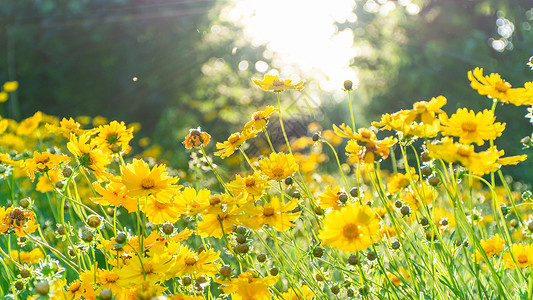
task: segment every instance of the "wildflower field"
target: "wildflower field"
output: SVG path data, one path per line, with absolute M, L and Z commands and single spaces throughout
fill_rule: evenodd
M 246 124 L 228 137 L 212 136 L 193 123 L 188 135 L 180 139 L 181 150 L 193 153 L 189 170 L 179 177 L 177 171 L 146 155 L 134 155 L 130 145 L 135 133 L 135 126 L 115 121 L 92 127 L 70 118 L 59 119 L 39 112 L 20 122 L 5 118 L 0 120 L 0 194 L 0 299 L 341 299 L 533 299 L 532 195 L 525 184 L 510 184 L 501 167 L 511 168 L 527 159 L 526 155 L 508 156 L 494 144 L 505 132 L 507 120 L 498 119 L 498 111 L 510 106 L 533 106 L 533 82 L 509 83 L 496 74 L 486 74 L 478 67 L 464 75 L 465 84 L 472 86 L 472 99 L 486 104 L 486 109 L 477 112 L 466 107 L 455 110 L 446 107 L 447 99 L 441 94 L 396 112 L 384 114 L 368 128 L 358 128 L 351 97 L 357 92 L 351 81 L 344 81 L 345 107 L 352 117 L 322 130 L 319 123 L 310 123 L 308 135 L 289 139 L 284 126 L 284 95 L 307 89 L 305 82 L 293 82 L 271 74 L 251 81 L 273 99 L 271 105 L 259 107 Z M 271 143 L 267 129 L 276 121 L 285 140 L 282 145 Z M 247 152 L 245 147 L 260 137 L 269 141 L 259 156 Z M 18 89 L 18 82 L 6 82 L 0 95 L 2 102 L 10 101 L 10 94 Z M 242 159 L 238 168 L 226 162 L 236 156 Z M 523 138 L 524 150 L 531 146 L 531 138 Z M 329 169 L 321 162 L 331 161 Z

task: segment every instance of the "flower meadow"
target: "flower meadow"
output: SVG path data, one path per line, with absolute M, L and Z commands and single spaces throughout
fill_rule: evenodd
M 0 196 L 0 294 L 2 299 L 333 299 L 529 299 L 533 297 L 532 195 L 525 184 L 510 184 L 500 167 L 516 165 L 527 159 L 527 155 L 507 156 L 494 142 L 505 133 L 506 124 L 497 118 L 497 111 L 506 105 L 533 105 L 533 81 L 514 88 L 497 74 L 486 75 L 478 67 L 467 74 L 474 97 L 488 104 L 483 112 L 462 108 L 448 113 L 444 95 L 414 103 L 412 107 L 383 115 L 368 128 L 356 128 L 351 95 L 355 92 L 351 81 L 343 83 L 351 119 L 323 131 L 318 123 L 309 124 L 309 135 L 289 139 L 284 126 L 283 94 L 304 90 L 306 84 L 268 75 L 252 81 L 272 97 L 272 105 L 258 109 L 241 129 L 227 137 L 212 137 L 200 127 L 190 129 L 188 136 L 175 141 L 192 154 L 186 177 L 148 155 L 134 155 L 130 145 L 137 127 L 116 121 L 89 126 L 89 120 L 59 119 L 39 112 L 20 122 L 4 118 L 0 120 Z M 267 127 L 278 121 L 286 144 L 271 144 Z M 259 136 L 269 141 L 261 155 L 253 156 L 245 148 Z M 16 82 L 4 83 L 0 101 L 9 101 L 9 94 L 19 88 Z M 244 163 L 238 170 L 225 161 L 239 155 Z M 525 149 L 532 145 L 528 136 L 521 141 Z M 322 167 L 328 159 L 336 168 Z

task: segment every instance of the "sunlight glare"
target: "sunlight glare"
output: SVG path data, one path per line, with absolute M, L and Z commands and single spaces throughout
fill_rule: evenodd
M 234 0 L 234 3 L 220 17 L 242 28 L 245 35 L 254 47 L 265 45 L 267 49 L 263 54 L 264 59 L 273 59 L 270 66 L 263 61 L 255 62 L 255 69 L 260 73 L 278 71 L 280 76 L 297 80 L 310 80 L 307 76 L 311 74 L 323 90 L 340 90 L 344 81 L 348 79 L 357 82 L 357 70 L 349 65 L 356 54 L 353 31 L 349 28 L 339 31 L 335 23 L 356 22 L 357 17 L 353 12 L 355 5 L 354 0 L 333 0 L 329 1 L 317 0 L 277 0 L 267 1 L 245 0 Z M 295 77 L 299 74 L 306 74 L 305 76 Z

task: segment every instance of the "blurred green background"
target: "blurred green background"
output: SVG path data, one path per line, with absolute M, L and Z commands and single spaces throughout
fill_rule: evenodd
M 181 143 L 189 128 L 200 126 L 213 137 L 210 147 L 241 128 L 252 112 L 268 104 L 275 105 L 275 94 L 263 92 L 252 85 L 251 78 L 262 78 L 264 73 L 275 70 L 283 76 L 293 74 L 307 83 L 305 91 L 283 93 L 290 136 L 306 135 L 307 122 L 319 121 L 325 129 L 349 120 L 346 96 L 341 90 L 343 81 L 348 78 L 359 84 L 353 95 L 359 127 L 367 126 L 380 115 L 411 107 L 412 103 L 441 95 L 449 99 L 445 110 L 450 114 L 460 107 L 478 110 L 490 107 L 491 102 L 471 89 L 466 73 L 476 67 L 484 68 L 485 74 L 496 72 L 516 87 L 533 79 L 533 72 L 526 64 L 533 51 L 533 3 L 529 0 L 448 0 L 290 1 L 212 0 L 153 1 L 133 0 L 56 1 L 52 0 L 0 0 L 0 81 L 17 80 L 20 84 L 19 91 L 1 108 L 2 116 L 20 120 L 31 115 L 37 110 L 60 117 L 100 115 L 112 119 L 141 123 L 143 127 L 136 140 L 145 135 L 165 149 L 164 158 L 177 168 L 186 168 L 188 156 Z M 522 153 L 520 138 L 531 134 L 533 127 L 524 116 L 527 108 L 507 105 L 497 108 L 498 121 L 507 122 L 507 128 L 498 144 L 509 156 Z M 508 171 L 515 178 L 530 182 L 532 164 L 531 159 Z M 338 46 L 321 41 L 327 35 L 342 42 Z

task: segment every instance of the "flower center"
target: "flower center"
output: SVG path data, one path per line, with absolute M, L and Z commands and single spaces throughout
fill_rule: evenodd
M 517 256 L 517 262 L 521 264 L 524 264 L 528 262 L 528 256 L 524 254 L 521 254 Z
M 153 201 L 155 202 L 154 204 L 157 209 L 166 209 L 169 205 L 169 203 L 162 203 L 158 201 Z
M 272 169 L 272 174 L 277 178 L 281 178 L 283 176 L 284 172 L 283 168 L 279 167 L 276 167 Z
M 209 198 L 209 202 L 211 206 L 213 206 L 221 203 L 221 200 L 219 196 L 213 196 Z
M 274 78 L 272 85 L 275 86 L 280 87 L 278 86 L 283 86 L 285 84 L 284 81 L 279 80 L 275 79 Z
M 264 216 L 268 217 L 274 215 L 275 211 L 275 209 L 271 207 L 268 207 L 264 209 L 263 214 Z
M 144 266 L 144 270 L 146 274 L 150 274 L 154 272 L 153 271 L 154 269 L 152 264 L 150 263 L 144 263 L 143 268 Z
M 77 282 L 73 284 L 68 288 L 69 291 L 74 293 L 75 292 L 79 290 L 81 286 L 81 283 L 79 282 Z
M 105 281 L 108 282 L 114 283 L 115 282 L 118 280 L 118 276 L 114 273 L 109 273 L 105 275 Z
M 234 144 L 238 142 L 240 139 L 240 134 L 238 133 L 234 133 L 229 137 L 228 141 L 230 144 Z
M 37 164 L 45 164 L 49 162 L 50 161 L 50 157 L 48 156 L 43 156 L 45 157 L 38 158 L 36 161 Z
M 196 257 L 192 256 L 187 256 L 184 260 L 186 265 L 187 265 L 191 266 L 196 264 L 197 260 Z
M 465 157 L 469 157 L 471 156 L 471 152 L 468 147 L 459 147 L 457 150 L 457 154 L 460 156 Z
M 471 121 L 466 121 L 461 124 L 462 131 L 469 132 L 469 133 L 474 132 L 477 130 L 477 124 L 475 122 Z
M 253 187 L 256 183 L 256 182 L 255 178 L 251 177 L 245 179 L 245 186 L 248 187 Z
M 497 82 L 495 85 L 495 88 L 498 92 L 505 93 L 511 88 L 511 84 L 507 82 L 502 80 L 501 82 Z
M 155 181 L 151 178 L 143 178 L 141 182 L 141 187 L 144 189 L 150 189 L 154 187 L 155 185 Z
M 360 236 L 359 228 L 360 227 L 353 223 L 352 223 L 345 225 L 343 228 L 343 235 L 348 239 L 354 239 Z

